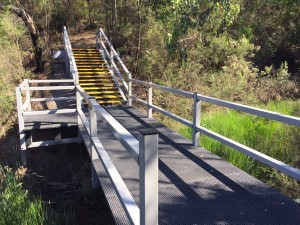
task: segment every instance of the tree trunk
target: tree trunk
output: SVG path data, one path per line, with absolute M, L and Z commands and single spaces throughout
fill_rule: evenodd
M 44 67 L 42 57 L 42 48 L 40 47 L 38 30 L 37 29 L 32 18 L 28 15 L 24 9 L 15 7 L 13 6 L 8 6 L 8 9 L 13 13 L 22 19 L 24 23 L 30 34 L 34 50 L 37 71 L 40 72 L 44 70 Z M 4 5 L 0 3 L 0 8 L 2 8 L 5 6 Z
M 140 0 L 137 0 L 138 17 L 138 38 L 137 49 L 135 61 L 137 62 L 139 60 L 141 45 L 141 20 L 142 20 Z

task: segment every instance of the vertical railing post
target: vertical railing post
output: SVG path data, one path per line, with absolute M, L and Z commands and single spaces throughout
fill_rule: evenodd
M 148 106 L 147 115 L 148 118 L 152 118 L 152 108 L 149 106 L 152 105 L 152 101 L 153 91 L 152 82 L 149 82 L 148 85 L 148 92 L 147 90 L 148 94 L 147 92 L 148 96 L 147 101 Z
M 132 80 L 131 82 L 132 77 L 131 73 L 128 73 L 128 81 L 129 79 L 128 84 L 128 106 L 132 106 Z
M 26 157 L 26 141 L 24 128 L 25 128 L 23 115 L 22 104 L 21 88 L 20 87 L 16 87 L 16 96 L 17 106 L 19 130 L 20 143 L 21 151 L 21 162 L 23 166 L 26 166 L 27 162 Z
M 139 186 L 140 198 L 140 225 L 158 225 L 158 132 L 154 129 L 143 129 L 139 130 L 140 134 L 139 141 L 139 178 L 140 182 Z
M 28 108 L 27 106 L 28 111 L 31 111 L 31 99 L 30 92 L 31 91 L 27 90 L 25 91 L 26 99 L 28 102 Z M 29 81 L 29 79 L 25 79 L 26 85 L 28 88 L 30 86 Z
M 103 50 L 103 46 L 102 45 L 103 39 L 101 30 L 99 29 L 100 43 L 100 50 Z
M 97 154 L 95 146 L 92 143 L 92 138 L 97 137 L 97 117 L 95 109 L 93 105 L 97 105 L 97 102 L 95 101 L 95 97 L 90 97 L 89 100 L 89 104 L 90 122 L 90 136 L 91 140 L 90 141 L 90 145 L 91 157 L 92 161 L 98 159 L 98 154 Z M 91 167 L 92 177 L 92 188 L 95 189 L 100 187 L 98 176 L 92 163 Z
M 99 35 L 98 31 L 96 31 L 96 49 L 99 49 L 99 40 L 97 39 L 99 39 L 98 35 Z
M 112 70 L 113 68 L 114 56 L 112 44 L 110 47 L 110 66 Z
M 77 111 L 78 113 L 81 109 L 82 111 L 82 98 L 80 93 L 77 89 L 77 85 L 79 84 L 75 84 L 76 96 L 76 101 Z M 79 113 L 76 114 L 78 114 L 77 116 L 78 132 L 78 143 L 81 143 L 82 141 L 81 133 L 80 130 L 80 126 L 82 126 L 82 124 L 83 124 L 81 119 Z
M 194 93 L 194 97 L 193 112 L 193 131 L 192 144 L 195 146 L 199 146 L 200 144 L 200 132 L 198 132 L 195 127 L 200 125 L 201 107 L 201 101 L 199 100 L 198 99 L 197 93 Z

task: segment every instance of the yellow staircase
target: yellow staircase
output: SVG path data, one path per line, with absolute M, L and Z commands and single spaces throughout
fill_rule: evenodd
M 113 78 L 107 67 L 105 62 L 101 54 L 98 49 L 87 49 L 73 48 L 73 53 L 78 72 L 79 78 L 79 84 L 90 96 L 94 96 L 97 101 L 100 105 L 114 105 L 123 104 L 124 100 L 118 88 L 115 83 Z

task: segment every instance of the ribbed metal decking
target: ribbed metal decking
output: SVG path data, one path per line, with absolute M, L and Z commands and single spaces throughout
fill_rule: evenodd
M 138 110 L 131 107 L 119 106 L 106 108 L 109 112 L 114 117 L 137 138 L 139 129 L 152 127 L 156 129 L 159 133 L 159 224 L 208 224 L 240 224 L 261 224 L 265 225 L 269 224 L 300 225 L 300 205 L 268 186 L 215 155 L 202 148 L 192 146 L 190 141 L 165 126 L 154 119 L 150 119 Z M 101 120 L 98 120 L 98 136 L 135 200 L 139 205 L 139 177 L 138 166 L 120 143 Z M 115 220 L 116 224 L 129 224 L 125 213 L 100 160 L 94 160 L 93 163 L 98 175 Z M 83 134 L 87 146 L 90 139 Z

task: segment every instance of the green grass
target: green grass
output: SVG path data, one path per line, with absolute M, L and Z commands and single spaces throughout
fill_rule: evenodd
M 23 190 L 21 180 L 17 178 L 11 169 L 5 168 L 0 167 L 0 225 L 38 225 L 45 224 L 46 218 L 46 210 L 43 206 L 42 202 L 40 198 L 36 198 L 30 195 L 27 190 Z
M 296 127 L 258 117 L 232 110 L 219 109 L 221 110 L 209 113 L 203 113 L 201 120 L 201 126 L 202 126 L 222 135 L 252 148 L 267 155 L 293 166 L 299 165 L 300 145 L 300 129 Z M 215 140 L 204 135 L 201 135 L 201 146 L 212 152 L 248 173 L 269 184 L 292 197 L 299 198 L 300 194 L 299 186 L 296 181 L 253 159 Z M 261 108 L 290 115 L 299 116 L 300 101 L 282 101 L 280 102 L 273 102 L 265 106 L 258 106 Z M 192 130 L 182 125 L 176 124 L 176 130 L 187 138 L 191 139 Z

